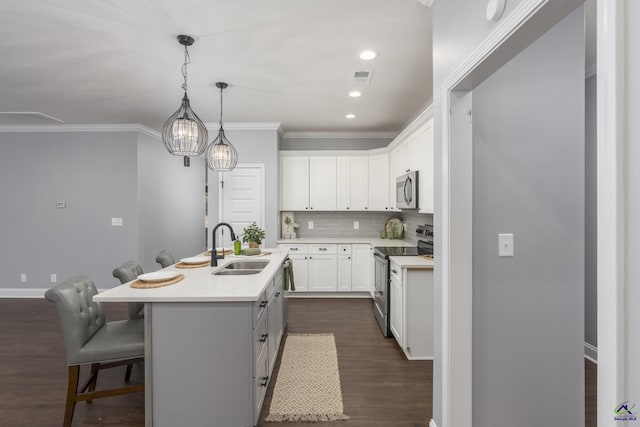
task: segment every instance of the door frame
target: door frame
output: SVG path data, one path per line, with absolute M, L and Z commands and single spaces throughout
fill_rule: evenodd
M 510 14 L 497 24 L 494 32 L 436 89 L 441 100 L 441 129 L 440 224 L 441 254 L 436 259 L 436 269 L 441 271 L 441 388 L 433 391 L 441 395 L 441 427 L 468 427 L 472 425 L 472 326 L 472 278 L 470 272 L 473 264 L 471 207 L 472 203 L 472 136 L 453 113 L 456 108 L 464 108 L 464 99 L 472 94 L 474 88 L 574 10 L 554 0 L 523 0 Z M 618 0 L 598 0 L 598 57 L 597 61 L 598 159 L 598 426 L 615 426 L 611 410 L 624 393 L 624 327 L 624 205 L 622 99 L 624 53 L 623 48 L 623 3 Z M 431 420 L 430 426 L 436 426 L 435 420 Z M 577 7 L 582 1 L 574 1 Z
M 265 164 L 242 163 L 236 165 L 235 169 L 260 169 L 261 185 L 261 198 L 260 196 L 261 212 L 260 219 L 261 223 L 260 227 L 264 229 L 266 220 L 266 200 L 265 196 L 266 188 L 266 183 Z M 217 181 L 218 187 L 218 216 L 219 222 L 223 222 L 223 187 L 222 183 L 224 177 L 227 172 L 218 172 L 218 177 Z

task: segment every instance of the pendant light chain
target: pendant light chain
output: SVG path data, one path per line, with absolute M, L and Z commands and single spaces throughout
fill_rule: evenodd
M 191 60 L 190 56 L 188 52 L 188 47 L 189 46 L 185 45 L 185 49 L 184 62 L 182 66 L 182 73 L 184 81 L 182 87 L 186 94 L 187 90 L 187 80 L 188 66 L 191 62 Z
M 223 124 L 223 87 L 220 87 L 220 117 L 219 124 L 221 128 Z

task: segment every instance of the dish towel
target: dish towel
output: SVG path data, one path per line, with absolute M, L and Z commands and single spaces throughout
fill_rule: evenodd
M 295 291 L 295 287 L 293 270 L 292 259 L 287 259 L 284 264 L 284 291 Z

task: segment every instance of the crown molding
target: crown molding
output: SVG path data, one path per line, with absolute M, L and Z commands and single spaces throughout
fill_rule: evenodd
M 281 134 L 282 134 L 282 127 L 280 122 L 224 122 L 223 127 L 224 125 L 225 130 L 274 130 Z M 207 130 L 212 131 L 218 131 L 219 127 L 219 122 L 209 122 L 205 124 Z
M 140 124 L 61 124 L 59 125 L 0 125 L 0 133 L 41 132 L 53 133 L 58 132 L 62 133 L 67 132 L 136 132 L 141 133 L 156 139 L 161 139 L 161 133 Z
M 389 145 L 389 148 L 393 148 L 399 144 L 407 138 L 417 130 L 421 128 L 429 122 L 433 117 L 433 104 L 431 104 L 423 110 L 414 120 L 405 127 Z
M 394 139 L 398 134 L 398 132 L 285 132 L 283 138 L 286 139 Z

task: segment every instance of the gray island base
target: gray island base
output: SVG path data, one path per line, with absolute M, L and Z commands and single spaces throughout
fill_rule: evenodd
M 258 258 L 270 262 L 260 273 L 248 276 L 216 276 L 212 274 L 239 259 L 230 258 L 220 262 L 221 266 L 179 271 L 186 276 L 182 282 L 164 288 L 148 289 L 134 289 L 126 284 L 95 296 L 98 301 L 145 301 L 145 337 L 146 425 L 155 427 L 202 426 L 249 427 L 257 424 L 265 394 L 275 362 L 285 326 L 285 307 L 282 264 L 287 255 L 285 251 L 273 250 L 271 255 Z M 172 266 L 164 270 L 176 269 Z

